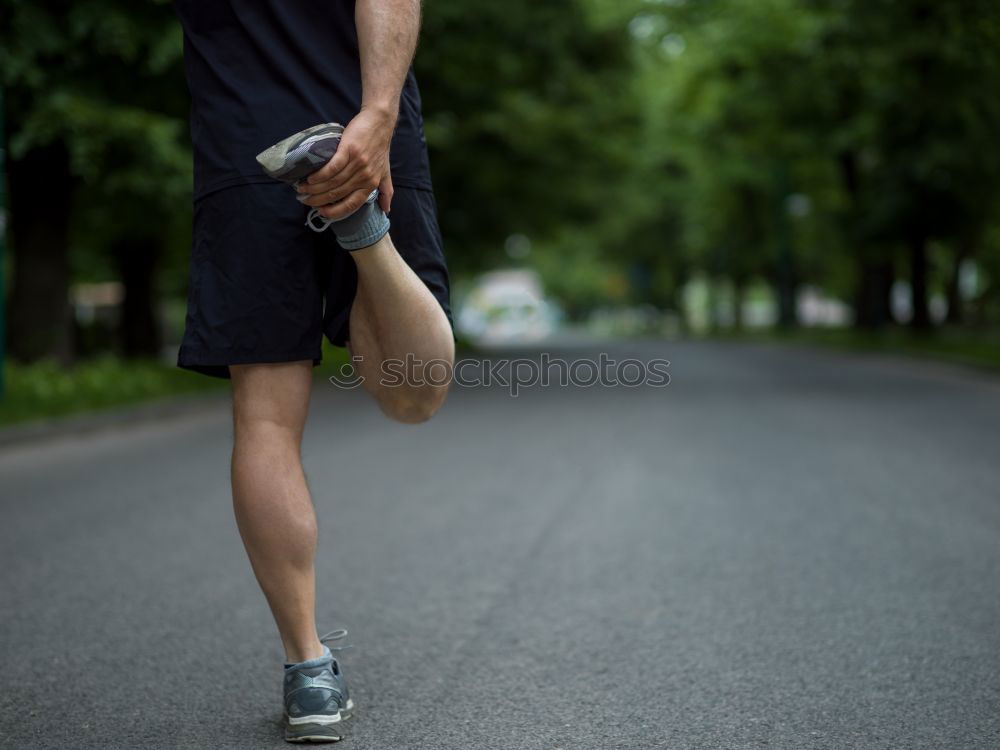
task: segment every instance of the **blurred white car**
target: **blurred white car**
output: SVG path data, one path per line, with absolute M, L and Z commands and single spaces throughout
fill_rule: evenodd
M 538 275 L 531 270 L 511 270 L 486 273 L 479 276 L 468 293 L 461 302 L 456 318 L 458 332 L 480 344 L 514 343 L 539 341 L 552 335 L 558 327 L 560 316 L 558 306 L 545 298 Z

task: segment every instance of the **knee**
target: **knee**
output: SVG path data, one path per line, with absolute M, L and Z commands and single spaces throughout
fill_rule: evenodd
M 294 442 L 300 439 L 308 408 L 312 372 L 312 361 L 302 361 L 289 363 L 232 366 L 233 402 L 234 429 L 237 437 L 259 437 L 270 440 L 290 440 Z
M 398 389 L 390 390 L 379 399 L 380 406 L 385 414 L 393 420 L 406 424 L 416 424 L 428 421 L 442 407 L 447 395 L 447 387 L 437 386 L 423 386 L 419 388 Z

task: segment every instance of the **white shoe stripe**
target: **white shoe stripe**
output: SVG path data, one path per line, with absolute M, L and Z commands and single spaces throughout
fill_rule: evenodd
M 326 726 L 332 725 L 341 722 L 341 716 L 339 710 L 336 714 L 330 715 L 316 715 L 297 717 L 293 717 L 289 716 L 287 720 L 290 726 L 305 724 L 314 724 Z

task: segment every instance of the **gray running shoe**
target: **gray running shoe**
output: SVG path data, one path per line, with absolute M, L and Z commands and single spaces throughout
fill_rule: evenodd
M 354 707 L 339 663 L 332 655 L 330 647 L 324 646 L 324 653 L 321 657 L 301 663 L 286 666 L 284 677 L 285 739 L 290 742 L 334 742 L 343 738 L 343 721 L 352 715 Z M 321 642 L 340 639 L 346 636 L 346 629 L 329 633 L 321 638 Z
M 303 130 L 286 138 L 257 155 L 256 159 L 268 176 L 293 186 L 326 164 L 337 150 L 344 128 L 338 123 L 324 123 Z

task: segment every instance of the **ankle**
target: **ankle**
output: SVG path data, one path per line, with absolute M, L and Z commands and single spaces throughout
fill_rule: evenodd
M 285 644 L 285 662 L 289 664 L 294 664 L 318 658 L 325 654 L 325 650 L 319 640 L 315 639 L 311 643 L 293 644 Z

